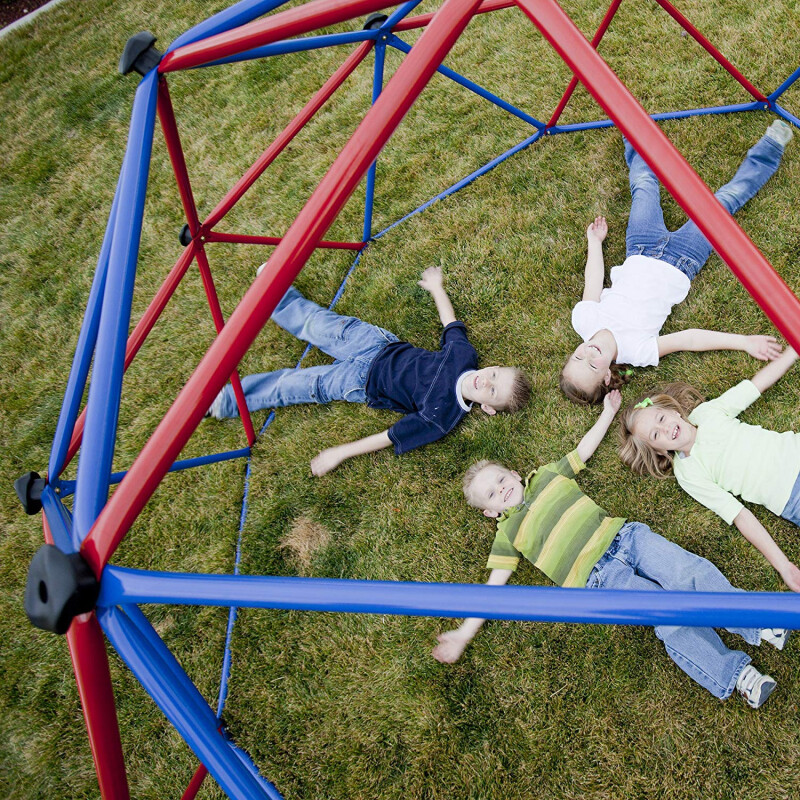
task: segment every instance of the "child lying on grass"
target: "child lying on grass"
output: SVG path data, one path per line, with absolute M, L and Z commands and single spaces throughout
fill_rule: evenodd
M 584 467 L 605 435 L 622 401 L 617 390 L 606 395 L 599 419 L 574 450 L 560 460 L 534 470 L 523 484 L 519 474 L 495 462 L 481 461 L 469 468 L 464 478 L 464 492 L 469 504 L 483 511 L 484 516 L 497 519 L 497 531 L 487 565 L 491 570 L 488 585 L 505 585 L 523 556 L 560 586 L 615 589 L 732 592 L 736 590 L 712 563 L 683 549 L 653 532 L 647 525 L 610 516 L 579 490 L 574 478 Z M 726 699 L 736 689 L 753 709 L 761 706 L 776 686 L 775 680 L 753 668 L 748 654 L 727 648 L 713 629 L 677 626 L 655 626 L 655 633 L 679 667 L 716 697 Z M 458 628 L 441 634 L 432 655 L 442 663 L 456 662 L 486 620 L 468 617 Z M 765 641 L 782 650 L 787 636 L 785 629 L 730 628 L 752 646 Z
M 700 393 L 686 383 L 673 383 L 649 393 L 625 410 L 620 421 L 620 458 L 637 473 L 663 478 L 673 473 L 684 491 L 719 515 L 728 525 L 732 524 L 763 554 L 793 591 L 800 591 L 800 569 L 786 556 L 754 514 L 734 496 L 765 506 L 774 513 L 800 526 L 800 435 L 791 431 L 780 433 L 740 422 L 736 417 L 789 370 L 798 357 L 793 348 L 787 348 L 780 357 L 760 370 L 752 379 L 741 382 L 714 400 L 703 402 Z
M 608 230 L 605 217 L 597 217 L 587 228 L 588 251 L 582 300 L 572 310 L 572 325 L 584 342 L 569 356 L 560 376 L 560 387 L 569 400 L 579 404 L 598 404 L 606 393 L 626 383 L 628 371 L 619 365 L 643 366 L 656 365 L 663 356 L 679 351 L 742 350 L 763 361 L 775 358 L 781 351 L 774 338 L 691 329 L 660 336 L 660 331 L 673 306 L 685 299 L 694 279 L 708 259 L 713 247 L 691 219 L 675 232 L 669 232 L 664 223 L 658 178 L 626 139 L 624 144 L 632 201 L 626 236 L 626 261 L 611 270 L 611 288 L 603 289 L 605 273 L 602 246 Z M 732 180 L 716 192 L 715 196 L 732 215 L 759 191 L 780 165 L 785 147 L 793 135 L 791 127 L 777 119 L 748 153 Z
M 300 369 L 289 368 L 245 377 L 242 382 L 249 411 L 308 403 L 327 403 L 333 400 L 346 400 L 406 414 L 403 418 L 383 432 L 321 451 L 311 462 L 312 473 L 320 477 L 348 458 L 392 446 L 398 455 L 444 437 L 476 404 L 489 416 L 501 411 L 512 413 L 521 409 L 530 397 L 530 383 L 517 368 L 494 366 L 478 369 L 477 353 L 468 340 L 464 323 L 457 320 L 450 299 L 444 289 L 441 268 L 429 266 L 418 283 L 432 295 L 444 329 L 441 336 L 441 350 L 435 352 L 412 346 L 388 331 L 354 317 L 341 316 L 304 298 L 295 288 L 291 286 L 272 314 L 272 320 L 298 338 L 307 341 L 335 359 L 332 364 Z M 238 415 L 233 389 L 229 384 L 219 393 L 207 415 L 220 419 Z

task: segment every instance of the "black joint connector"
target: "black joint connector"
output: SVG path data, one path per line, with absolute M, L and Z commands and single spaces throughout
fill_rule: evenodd
M 24 600 L 25 611 L 33 626 L 59 634 L 66 633 L 74 617 L 92 610 L 95 606 L 99 591 L 99 583 L 88 564 L 78 553 L 66 554 L 53 545 L 45 544 L 37 552 L 32 560 L 29 568 Z
M 363 26 L 363 30 L 375 30 L 379 28 L 388 20 L 388 16 L 379 12 L 375 12 L 368 16 Z
M 153 46 L 156 38 L 153 34 L 147 31 L 142 31 L 129 38 L 125 45 L 118 67 L 120 73 L 124 75 L 134 70 L 143 76 L 150 72 L 162 60 L 163 54 Z
M 184 246 L 188 246 L 192 241 L 192 236 L 188 222 L 182 227 L 178 237 L 180 242 Z
M 35 472 L 28 472 L 18 478 L 14 483 L 14 489 L 26 513 L 30 515 L 38 513 L 42 508 L 41 496 L 46 483 L 45 479 Z

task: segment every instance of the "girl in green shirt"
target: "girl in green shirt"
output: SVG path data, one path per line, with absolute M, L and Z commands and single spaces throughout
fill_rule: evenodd
M 800 526 L 800 435 L 791 431 L 780 433 L 740 422 L 737 416 L 787 372 L 798 356 L 792 348 L 787 348 L 781 356 L 762 369 L 750 380 L 743 381 L 714 400 L 703 402 L 698 390 L 684 383 L 669 384 L 642 397 L 622 413 L 620 421 L 620 458 L 637 473 L 663 478 L 673 473 L 685 491 L 738 529 L 770 562 L 791 590 L 800 592 L 800 569 L 788 558 L 759 521 L 735 496 L 765 507 Z

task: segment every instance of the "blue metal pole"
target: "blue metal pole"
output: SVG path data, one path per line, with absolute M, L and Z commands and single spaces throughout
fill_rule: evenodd
M 377 159 L 376 159 L 369 168 L 367 175 L 365 201 L 364 222 L 362 240 L 366 242 L 371 237 Z M 382 92 L 383 84 L 386 43 L 386 35 L 381 33 L 381 37 L 376 43 L 374 49 L 375 56 L 373 80 L 372 102 L 373 106 Z
M 121 170 L 118 180 L 83 320 L 52 445 L 48 473 L 48 481 L 55 485 L 63 468 L 72 433 L 77 418 L 96 341 L 102 305 L 101 301 L 104 292 L 111 244 L 116 217 L 122 174 Z
M 676 111 L 672 112 L 664 112 L 650 115 L 655 121 L 677 119 L 698 116 L 746 112 L 768 109 L 768 104 L 759 101 L 750 103 Z M 597 121 L 557 126 L 548 129 L 547 133 L 551 135 L 604 128 L 614 127 L 614 123 L 610 120 L 599 120 Z
M 168 472 L 177 472 L 196 467 L 249 456 L 250 452 L 250 447 L 237 450 L 203 456 L 182 460 L 175 462 Z M 64 480 L 59 483 L 59 487 L 62 497 L 68 496 L 75 490 L 76 482 Z M 112 485 L 120 482 L 126 475 L 128 471 L 119 471 L 111 474 L 109 478 L 109 484 Z
M 165 664 L 158 653 L 123 611 L 116 608 L 98 609 L 98 619 L 108 639 L 151 697 L 227 794 L 237 800 L 282 800 L 277 792 L 269 792 L 242 763 L 241 756 L 234 751 L 217 729 L 217 723 L 209 706 L 207 714 L 199 717 L 192 713 L 193 706 L 206 702 L 187 678 L 188 685 L 163 680 Z M 209 713 L 213 721 L 209 721 Z
M 167 52 L 243 25 L 285 4 L 288 0 L 241 0 L 241 1 L 194 26 L 180 36 L 167 48 Z
M 538 129 L 545 129 L 545 124 L 475 83 L 446 67 L 440 66 L 437 72 L 471 91 Z M 411 51 L 412 47 L 393 34 L 386 43 L 407 54 Z
M 71 516 L 50 484 L 46 484 L 43 490 L 41 498 L 43 509 L 55 546 L 64 553 L 74 553 L 79 549 L 80 543 L 75 536 Z
M 791 123 L 796 127 L 800 127 L 800 118 L 790 113 L 785 109 L 781 106 L 776 103 L 773 107 L 773 111 L 785 120 Z
M 485 165 L 459 181 L 438 195 L 430 199 L 383 230 L 372 237 L 375 241 L 380 238 L 409 218 L 425 210 L 436 202 L 445 198 L 464 188 L 475 180 L 488 172 L 510 157 L 525 149 L 542 137 L 545 133 L 542 129 L 535 133 Z
M 768 99 L 772 104 L 800 77 L 800 66 L 771 94 L 768 95 Z
M 467 584 L 422 583 L 254 576 L 208 575 L 150 572 L 107 566 L 104 571 L 98 605 L 125 603 L 171 603 L 358 613 L 456 617 L 644 625 L 674 625 L 726 627 L 771 627 L 800 628 L 800 595 L 793 593 L 747 593 L 661 592 L 570 589 L 555 587 L 501 587 Z
M 114 450 L 123 371 L 138 250 L 155 120 L 158 78 L 157 70 L 153 69 L 140 83 L 134 100 L 129 137 L 123 164 L 118 203 L 87 407 L 86 424 L 78 469 L 74 516 L 77 533 L 81 541 L 86 536 L 107 499 L 109 478 Z
M 389 15 L 386 21 L 382 24 L 378 30 L 384 33 L 387 33 L 411 12 L 415 8 L 420 4 L 421 0 L 410 0 L 399 7 Z
M 240 53 L 221 59 L 199 65 L 194 69 L 199 69 L 209 67 L 252 60 L 265 57 L 287 54 L 348 44 L 358 43 L 379 37 L 379 32 L 374 30 L 358 31 L 288 40 L 284 40 Z

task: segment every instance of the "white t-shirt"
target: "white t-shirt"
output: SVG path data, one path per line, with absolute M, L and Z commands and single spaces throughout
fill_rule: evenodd
M 674 266 L 662 260 L 640 255 L 633 255 L 611 270 L 611 287 L 603 290 L 599 301 L 580 301 L 572 311 L 572 326 L 585 342 L 599 330 L 606 329 L 612 333 L 616 341 L 618 351 L 616 361 L 635 366 L 657 365 L 659 361 L 657 341 L 661 328 L 673 306 L 686 298 L 691 284 L 689 278 Z

